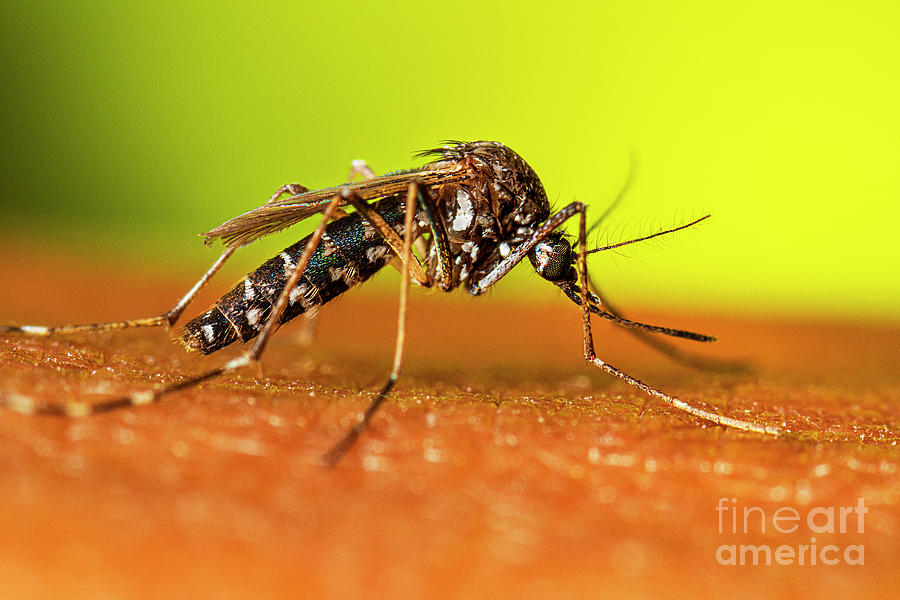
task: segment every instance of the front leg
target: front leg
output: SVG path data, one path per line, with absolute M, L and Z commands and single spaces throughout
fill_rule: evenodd
M 494 284 L 507 274 L 540 242 L 546 239 L 552 232 L 575 214 L 584 212 L 585 208 L 582 202 L 573 202 L 562 209 L 548 219 L 540 228 L 521 243 L 504 259 L 498 263 L 469 288 L 469 294 L 474 295 L 481 295 L 485 289 Z
M 581 308 L 584 358 L 589 363 L 611 374 L 640 389 L 649 395 L 660 399 L 675 408 L 716 424 L 746 431 L 779 436 L 781 430 L 777 427 L 750 422 L 719 415 L 696 407 L 654 388 L 607 363 L 596 356 L 591 329 L 591 306 L 588 295 L 588 281 L 586 239 L 586 208 L 583 203 L 574 202 L 564 208 L 547 220 L 535 233 L 530 236 L 502 261 L 493 268 L 469 289 L 471 294 L 478 295 L 505 275 L 519 262 L 541 241 L 547 238 L 551 232 L 575 215 L 579 215 L 578 264 L 578 277 L 582 283 L 576 290 L 570 286 L 570 291 L 576 294 Z M 643 328 L 680 337 L 706 338 L 697 334 L 644 325 Z M 617 318 L 621 325 L 628 320 Z M 627 322 L 631 325 L 642 325 L 631 322 Z
M 584 357 L 587 362 L 607 372 L 640 389 L 652 397 L 662 400 L 674 408 L 721 426 L 730 427 L 741 430 L 777 436 L 781 434 L 781 430 L 777 427 L 737 419 L 716 414 L 694 406 L 654 388 L 607 363 L 596 356 L 591 327 L 591 315 L 588 299 L 588 281 L 586 239 L 586 214 L 583 205 L 579 211 L 579 240 L 578 267 L 579 277 L 582 283 L 579 290 L 582 320 Z

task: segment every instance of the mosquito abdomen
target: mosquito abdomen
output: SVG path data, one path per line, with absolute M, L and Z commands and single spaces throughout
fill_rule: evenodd
M 297 285 L 290 293 L 288 305 L 278 321 L 283 324 L 328 302 L 353 286 L 365 281 L 391 261 L 395 254 L 376 230 L 356 212 L 329 224 Z M 238 340 L 246 342 L 256 337 L 264 326 L 289 277 L 304 251 L 310 235 L 282 251 L 246 276 L 207 311 L 186 324 L 181 339 L 188 348 L 209 354 L 225 347 Z M 403 200 L 388 197 L 373 206 L 399 234 L 403 234 Z

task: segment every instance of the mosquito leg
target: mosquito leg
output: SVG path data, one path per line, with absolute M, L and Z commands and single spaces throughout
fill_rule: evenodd
M 700 356 L 684 351 L 665 341 L 638 329 L 624 327 L 626 331 L 637 339 L 679 364 L 700 370 L 706 370 L 733 373 L 745 373 L 751 370 L 750 365 L 746 362 L 725 360 Z M 614 307 L 589 276 L 587 281 L 589 289 L 597 299 L 599 304 L 609 313 L 618 318 L 625 318 L 620 310 Z
M 172 326 L 178 319 L 199 291 L 216 273 L 234 252 L 234 247 L 226 249 L 193 287 L 168 311 L 160 316 L 113 322 L 89 324 L 77 324 L 58 326 L 44 326 L 26 325 L 18 326 L 0 325 L 0 332 L 21 333 L 38 336 L 48 336 L 54 334 L 64 334 L 88 331 L 100 331 L 140 327 Z
M 600 299 L 592 292 L 588 292 L 587 296 L 588 302 L 588 311 L 626 329 L 650 333 L 661 334 L 701 342 L 713 342 L 717 340 L 714 336 L 683 330 L 659 326 L 633 321 L 612 313 L 603 308 Z M 571 282 L 558 282 L 554 283 L 577 305 L 581 305 L 581 291 L 579 286 Z
M 693 406 L 666 394 L 652 387 L 599 359 L 595 354 L 590 321 L 591 312 L 588 297 L 587 285 L 580 285 L 578 289 L 582 316 L 584 343 L 584 355 L 587 362 L 596 366 L 678 409 L 719 425 L 732 427 L 743 430 L 779 436 L 781 430 L 776 427 L 753 423 L 718 415 Z M 585 205 L 579 202 L 574 202 L 565 207 L 550 218 L 530 237 L 524 241 L 510 254 L 468 289 L 471 294 L 478 295 L 509 272 L 538 243 L 544 239 L 555 229 L 575 214 L 579 215 L 578 261 L 579 277 L 582 282 L 587 281 L 586 218 Z
M 264 349 L 288 303 L 290 292 L 296 287 L 324 233 L 325 228 L 342 198 L 337 195 L 326 207 L 323 218 L 311 236 L 284 289 L 279 297 L 254 345 L 245 353 L 219 367 L 154 390 L 148 390 L 95 403 L 75 401 L 62 403 L 42 404 L 31 398 L 18 395 L 0 395 L 0 405 L 21 413 L 32 414 L 43 414 L 73 417 L 81 417 L 127 407 L 152 403 L 167 395 L 239 369 L 258 361 Z
M 173 326 L 196 295 L 209 281 L 232 255 L 236 249 L 235 247 L 228 247 L 220 256 L 210 269 L 204 275 L 174 307 L 164 315 L 167 321 L 169 327 Z
M 449 244 L 443 221 L 433 218 L 437 211 L 434 202 L 425 186 L 419 184 L 419 202 L 426 214 L 426 218 L 432 233 L 432 237 L 437 243 L 440 273 L 438 279 L 442 291 L 449 291 L 451 277 Z M 351 183 L 357 175 L 366 180 L 375 178 L 376 174 L 365 160 L 358 159 L 352 161 L 348 176 L 347 183 Z M 414 248 L 424 257 L 428 251 L 421 237 L 414 241 Z M 403 267 L 398 254 L 396 262 L 392 261 L 391 265 L 401 271 Z
M 442 290 L 447 291 L 452 285 L 452 271 L 450 265 L 450 251 L 446 231 L 441 220 L 435 218 L 436 206 L 425 185 L 417 185 L 417 198 L 424 212 L 432 233 L 432 238 L 437 245 L 439 260 L 438 282 Z M 303 318 L 299 334 L 300 344 L 304 346 L 311 346 L 314 340 L 318 323 L 317 312 Z M 376 175 L 363 160 L 353 160 L 348 178 L 349 182 L 358 174 L 367 179 L 372 179 Z M 350 202 L 355 202 L 358 210 L 361 204 L 364 208 L 362 212 L 370 222 L 383 219 L 363 200 L 357 197 Z M 390 245 L 393 237 L 396 242 L 400 238 L 385 222 L 385 231 L 378 230 Z M 403 274 L 407 270 L 402 261 L 402 251 L 390 264 Z M 416 279 L 418 284 L 429 288 L 432 284 L 431 278 L 422 270 L 423 280 Z M 424 257 L 427 249 L 423 248 L 421 253 Z M 417 261 L 415 267 L 420 266 Z
M 598 358 L 595 353 L 591 327 L 587 285 L 580 285 L 580 295 L 583 331 L 584 351 L 585 360 L 590 363 L 640 389 L 649 395 L 660 399 L 677 409 L 718 425 L 731 427 L 742 430 L 778 436 L 781 432 L 780 428 L 740 420 L 720 415 L 698 408 L 658 390 L 631 376 Z M 579 277 L 582 282 L 588 282 L 587 263 L 587 253 L 585 248 L 586 234 L 586 218 L 583 205 L 579 217 L 579 250 L 578 261 Z
M 314 343 L 319 322 L 318 311 L 304 314 L 297 337 L 301 346 L 310 348 Z M 347 183 L 351 183 L 358 175 L 367 180 L 375 178 L 377 173 L 363 160 L 358 159 L 352 161 L 348 174 Z M 269 200 L 268 204 L 275 201 L 285 194 L 296 195 L 310 191 L 303 186 L 295 183 L 283 185 Z M 342 209 L 336 209 L 334 219 L 340 218 L 346 214 Z
M 426 186 L 419 183 L 417 187 L 418 191 L 418 202 L 422 209 L 431 233 L 431 242 L 436 251 L 436 255 L 438 259 L 437 268 L 437 281 L 442 291 L 450 291 L 453 287 L 452 279 L 453 275 L 449 242 L 445 226 L 442 220 L 435 217 L 437 213 L 437 208 Z M 421 236 L 413 241 L 413 247 L 422 257 L 429 257 L 430 247 Z M 390 264 L 399 271 L 403 271 L 403 266 L 400 254 L 396 255 Z M 418 284 L 429 288 L 434 282 L 431 275 L 427 274 L 425 284 L 417 280 Z
M 302 347 L 311 347 L 314 343 L 319 322 L 318 311 L 305 314 L 301 321 L 297 338 Z M 377 176 L 364 160 L 353 160 L 348 174 L 347 183 L 351 183 L 357 175 L 361 175 L 364 179 L 371 179 Z M 284 195 L 294 196 L 310 191 L 306 187 L 296 183 L 282 185 L 271 197 L 266 203 L 271 203 L 279 199 Z M 338 207 L 334 212 L 333 219 L 339 219 L 347 214 Z
M 532 235 L 516 247 L 516 249 L 473 284 L 468 290 L 471 295 L 481 295 L 485 289 L 494 284 L 507 274 L 531 251 L 534 246 L 544 239 L 553 231 L 574 215 L 584 211 L 584 204 L 580 202 L 573 202 L 562 209 L 552 216 Z
M 357 176 L 361 176 L 365 180 L 373 179 L 377 176 L 373 169 L 369 166 L 365 160 L 360 159 L 356 159 L 351 162 L 351 166 L 348 173 L 347 184 L 352 183 Z M 423 238 L 419 238 L 414 241 L 414 248 L 418 251 L 420 255 L 424 255 L 426 250 Z M 391 266 L 397 269 L 398 273 L 402 270 L 402 266 L 399 254 L 395 261 L 391 261 Z
M 314 343 L 319 321 L 317 310 L 316 312 L 306 313 L 302 319 L 297 337 L 301 346 L 306 347 L 310 347 Z M 355 178 L 359 176 L 366 180 L 375 178 L 376 174 L 372 168 L 367 164 L 365 160 L 357 159 L 351 162 L 351 166 L 348 173 L 347 184 L 352 183 Z M 292 185 L 298 186 L 299 190 L 289 189 L 288 192 L 294 195 L 308 191 L 307 189 L 297 184 L 289 184 L 281 187 L 279 191 Z M 335 219 L 345 216 L 344 210 L 336 209 L 335 214 Z M 279 198 L 281 194 L 277 193 L 268 201 L 271 202 Z
M 409 186 L 406 204 L 404 237 L 401 255 L 404 267 L 401 273 L 401 283 L 395 349 L 392 368 L 389 376 L 383 387 L 369 404 L 356 423 L 337 444 L 336 444 L 321 458 L 325 466 L 334 467 L 366 428 L 374 415 L 398 379 L 402 365 L 403 352 L 405 341 L 406 318 L 410 275 L 409 267 L 413 264 L 411 251 L 413 226 L 416 210 L 417 198 L 422 187 L 413 181 Z
M 438 268 L 438 280 L 440 288 L 445 292 L 452 288 L 452 270 L 450 264 L 450 248 L 443 222 L 435 218 L 436 210 L 434 202 L 425 186 L 417 185 L 419 203 L 422 207 L 436 244 L 439 259 Z M 314 341 L 318 324 L 317 312 L 304 317 L 298 336 L 302 346 L 311 346 Z M 377 176 L 364 160 L 353 160 L 348 177 L 348 184 L 359 174 L 367 180 Z M 356 198 L 357 202 L 367 206 L 367 210 L 362 212 L 367 215 L 367 220 L 380 218 L 380 215 L 372 216 L 375 211 L 369 207 L 363 200 Z M 399 255 L 390 264 L 403 273 L 406 269 Z M 417 283 L 426 287 L 431 287 L 430 277 L 422 271 L 423 280 L 417 279 Z M 390 233 L 381 233 L 390 245 L 392 229 L 388 227 Z M 427 248 L 417 246 L 422 256 L 426 256 Z M 423 238 L 419 238 L 415 241 L 421 242 Z M 399 238 L 395 233 L 393 237 Z
M 437 207 L 427 187 L 423 185 L 418 185 L 418 200 L 422 208 L 431 232 L 432 243 L 436 249 L 437 261 L 437 280 L 439 288 L 443 291 L 450 291 L 453 286 L 453 274 L 451 258 L 451 250 L 445 224 L 443 220 L 437 217 Z
M 365 160 L 357 159 L 352 161 L 348 176 L 347 183 L 351 183 L 357 175 L 361 176 L 366 180 L 372 179 L 376 177 L 376 175 L 372 168 L 367 164 Z
M 368 165 L 366 161 L 361 159 L 356 159 L 351 162 L 351 166 L 348 173 L 347 184 L 352 183 L 357 176 L 361 176 L 365 180 L 369 180 L 378 176 L 372 168 Z M 424 240 L 421 237 L 414 240 L 414 250 L 418 251 L 420 255 L 424 256 L 427 250 L 424 244 Z M 402 268 L 401 262 L 398 255 L 396 262 L 392 261 L 390 264 L 400 272 Z
M 398 233 L 386 222 L 382 216 L 354 191 L 345 190 L 340 197 L 354 206 L 363 216 L 381 235 L 397 256 L 403 256 L 403 242 Z M 429 288 L 432 282 L 417 259 L 409 263 L 409 272 L 418 285 Z M 422 187 L 416 184 L 416 189 Z
M 266 204 L 268 204 L 276 201 L 285 195 L 293 196 L 305 193 L 309 191 L 309 189 L 297 183 L 289 183 L 283 185 L 277 189 L 267 201 Z
M 194 286 L 168 311 L 159 316 L 122 321 L 104 323 L 64 325 L 55 327 L 30 325 L 16 326 L 0 325 L 0 333 L 20 333 L 37 336 L 48 336 L 54 334 L 64 334 L 88 331 L 99 331 L 140 327 L 173 326 L 197 294 L 220 269 L 236 250 L 235 246 L 227 248 Z M 285 194 L 296 195 L 309 191 L 306 187 L 296 183 L 290 183 L 282 186 L 270 197 L 267 203 L 274 202 Z

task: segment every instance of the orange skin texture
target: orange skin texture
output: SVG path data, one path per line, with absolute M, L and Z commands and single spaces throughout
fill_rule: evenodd
M 634 319 L 717 334 L 721 342 L 697 348 L 708 356 L 750 358 L 756 370 L 750 375 L 721 375 L 683 369 L 606 324 L 596 324 L 597 355 L 667 392 L 735 416 L 782 424 L 793 434 L 777 439 L 714 427 L 681 414 L 583 363 L 578 309 L 561 297 L 547 304 L 522 304 L 499 292 L 472 302 L 412 291 L 406 365 L 395 391 L 359 442 L 333 471 L 318 466 L 319 457 L 340 437 L 387 375 L 393 351 L 396 299 L 362 290 L 324 308 L 315 347 L 303 349 L 291 324 L 276 336 L 261 365 L 164 398 L 162 403 L 75 420 L 0 412 L 0 582 L 8 597 L 274 597 L 465 596 L 590 597 L 615 593 L 641 596 L 814 597 L 888 597 L 900 557 L 900 453 L 896 443 L 900 429 L 900 328 L 889 326 L 630 311 Z M 176 380 L 238 355 L 238 347 L 205 358 L 184 352 L 164 330 L 156 329 L 49 338 L 0 336 L 0 390 L 47 400 L 102 398 Z M 183 291 L 181 282 L 160 276 L 34 258 L 0 249 L 0 264 L 13 265 L 0 284 L 3 321 L 53 324 L 158 315 Z M 725 543 L 806 544 L 811 535 L 756 531 L 738 537 L 718 533 L 716 506 L 722 497 L 767 509 L 854 505 L 860 496 L 869 508 L 865 532 L 817 536 L 819 544 L 866 544 L 865 566 L 723 567 L 714 560 L 717 547 Z M 215 295 L 206 291 L 189 315 L 205 308 Z

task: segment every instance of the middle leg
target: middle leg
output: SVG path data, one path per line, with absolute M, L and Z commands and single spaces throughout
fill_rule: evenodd
M 322 457 L 323 465 L 333 468 L 352 446 L 361 434 L 368 426 L 372 418 L 398 379 L 401 370 L 405 340 L 406 319 L 410 274 L 413 222 L 415 216 L 419 186 L 418 182 L 413 182 L 409 185 L 406 203 L 404 239 L 403 237 L 401 282 L 394 358 L 390 375 L 382 388 L 360 416 L 356 424 Z

